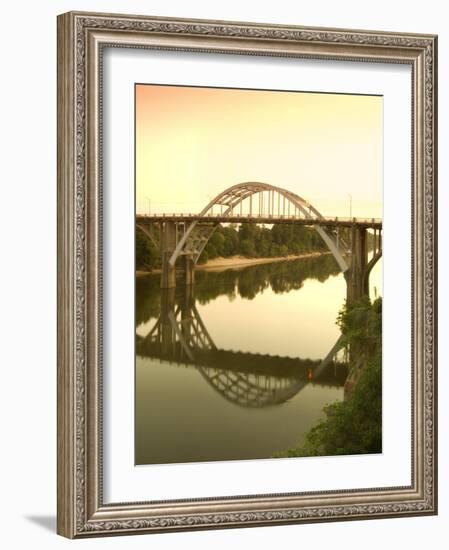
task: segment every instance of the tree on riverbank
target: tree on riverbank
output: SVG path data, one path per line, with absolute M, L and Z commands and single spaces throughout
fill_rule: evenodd
M 244 223 L 239 226 L 234 225 L 224 226 L 219 225 L 208 242 L 198 262 L 203 263 L 210 259 L 238 255 L 250 258 L 272 257 L 294 255 L 311 252 L 327 250 L 325 243 L 313 228 L 291 224 L 276 224 L 270 227 L 266 227 L 254 224 Z
M 161 261 L 160 254 L 153 242 L 145 235 L 140 230 L 136 230 L 135 239 L 135 266 L 136 270 L 149 271 L 152 269 L 156 269 L 161 267 Z
M 327 246 L 314 228 L 296 224 L 275 224 L 269 227 L 247 223 L 238 224 L 223 225 L 219 224 L 207 243 L 197 263 L 203 264 L 212 259 L 219 257 L 225 258 L 239 255 L 248 258 L 267 258 L 301 254 L 315 252 L 328 251 Z M 141 231 L 136 230 L 136 269 L 146 271 L 161 268 L 161 261 L 160 254 L 156 247 Z M 349 241 L 349 234 L 345 228 L 340 229 L 340 235 Z M 372 234 L 368 233 L 368 247 L 372 248 Z
M 377 453 L 382 452 L 382 299 L 380 298 L 371 303 L 367 296 L 359 301 L 343 308 L 337 320 L 343 334 L 342 346 L 349 346 L 352 352 L 349 377 L 353 376 L 353 384 L 344 401 L 331 404 L 324 408 L 325 418 L 307 433 L 302 444 L 298 447 L 277 453 L 274 457 L 324 456 Z
M 221 257 L 229 257 L 238 255 L 250 258 L 261 258 L 294 255 L 327 250 L 326 246 L 318 234 L 313 228 L 296 225 L 279 224 L 268 227 L 246 223 L 239 226 L 233 224 L 225 226 L 219 224 L 208 242 L 199 259 L 199 263 L 205 263 L 210 259 Z M 161 261 L 159 252 L 155 246 L 141 231 L 136 230 L 136 270 L 143 270 L 157 269 L 161 267 Z

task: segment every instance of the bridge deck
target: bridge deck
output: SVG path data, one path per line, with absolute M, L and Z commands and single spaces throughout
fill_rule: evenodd
M 208 222 L 217 223 L 249 223 L 272 224 L 298 224 L 308 226 L 318 225 L 330 227 L 350 227 L 354 226 L 375 229 L 382 229 L 382 220 L 378 218 L 356 218 L 334 217 L 326 217 L 310 219 L 297 216 L 280 215 L 264 216 L 244 215 L 228 215 L 212 214 L 204 216 L 189 214 L 178 213 L 168 214 L 136 215 L 136 222 L 141 223 L 164 222 L 169 221 L 190 223 L 194 221 L 204 223 Z

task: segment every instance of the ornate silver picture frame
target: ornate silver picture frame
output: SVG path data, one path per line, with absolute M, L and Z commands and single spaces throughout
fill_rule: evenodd
M 437 36 L 430 35 L 332 29 L 123 15 L 71 12 L 58 16 L 58 440 L 58 533 L 69 538 L 158 532 L 425 515 L 437 514 L 437 187 Z M 321 60 L 337 64 L 341 62 L 403 65 L 410 68 L 411 180 L 410 228 L 412 309 L 402 313 L 410 321 L 412 349 L 403 357 L 410 374 L 410 484 L 306 491 L 269 492 L 261 481 L 260 490 L 248 495 L 234 494 L 187 498 L 180 492 L 177 498 L 154 498 L 150 487 L 144 501 L 105 501 L 105 463 L 104 426 L 108 412 L 104 407 L 104 379 L 105 369 L 103 331 L 105 311 L 103 245 L 106 228 L 103 222 L 103 91 L 103 55 L 110 48 L 137 51 L 199 52 L 206 56 L 212 54 L 270 57 L 274 63 L 282 58 Z M 128 369 L 135 368 L 132 357 Z

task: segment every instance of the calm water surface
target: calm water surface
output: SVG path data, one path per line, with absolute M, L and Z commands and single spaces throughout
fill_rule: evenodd
M 346 283 L 331 255 L 253 266 L 242 269 L 217 272 L 197 271 L 195 286 L 188 288 L 179 283 L 176 290 L 160 291 L 158 274 L 136 280 L 136 464 L 173 463 L 242 459 L 268 458 L 274 453 L 300 444 L 306 432 L 321 418 L 323 405 L 343 398 L 343 386 L 347 372 L 342 353 L 336 356 L 333 349 L 340 335 L 336 319 L 346 297 Z M 370 275 L 371 297 L 382 294 L 382 265 L 379 261 Z

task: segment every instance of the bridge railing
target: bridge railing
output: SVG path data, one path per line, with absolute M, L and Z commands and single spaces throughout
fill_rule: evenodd
M 199 216 L 198 214 L 188 213 L 177 212 L 173 213 L 164 213 L 138 214 L 138 218 L 153 219 L 158 219 L 162 218 L 171 219 L 185 219 L 187 218 L 196 219 L 200 218 L 221 219 L 229 218 L 234 219 L 262 219 L 285 220 L 305 220 L 304 216 L 297 214 L 256 214 L 235 213 L 226 215 L 218 213 L 209 213 Z M 324 216 L 320 218 L 311 218 L 310 221 L 336 223 L 377 224 L 382 224 L 382 218 L 374 218 L 348 217 L 336 216 L 334 217 Z

